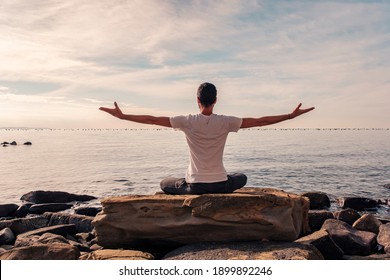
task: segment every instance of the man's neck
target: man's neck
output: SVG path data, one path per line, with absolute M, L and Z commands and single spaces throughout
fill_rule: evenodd
M 201 114 L 209 116 L 212 114 L 213 114 L 213 106 L 208 106 L 210 107 L 201 107 L 200 110 Z

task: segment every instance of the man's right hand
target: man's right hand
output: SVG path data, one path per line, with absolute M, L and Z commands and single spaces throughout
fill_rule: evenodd
M 111 108 L 101 107 L 98 109 L 100 110 L 108 113 L 115 117 L 120 118 L 118 119 L 123 119 L 124 115 L 121 110 L 118 106 L 116 102 L 114 102 L 115 108 Z

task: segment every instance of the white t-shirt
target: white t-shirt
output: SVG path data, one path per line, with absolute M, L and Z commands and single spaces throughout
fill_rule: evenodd
M 213 114 L 209 116 L 201 114 L 196 115 L 180 116 L 170 117 L 171 126 L 176 130 L 180 130 L 185 133 L 190 152 L 190 163 L 185 178 L 188 183 L 208 183 L 219 182 L 227 180 L 227 174 L 222 162 L 225 143 L 229 132 L 236 132 L 240 129 L 242 122 L 242 118 L 227 116 Z

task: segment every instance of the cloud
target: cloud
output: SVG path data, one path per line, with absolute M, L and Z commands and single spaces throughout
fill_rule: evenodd
M 5 85 L 1 99 L 23 104 L 23 102 L 64 105 L 72 107 L 110 103 L 114 100 L 153 112 L 183 113 L 197 110 L 194 96 L 198 84 L 204 81 L 215 82 L 220 92 L 218 107 L 220 112 L 239 115 L 281 112 L 301 101 L 330 108 L 336 101 L 348 113 L 340 113 L 340 117 L 348 118 L 352 126 L 356 111 L 367 103 L 373 116 L 371 122 L 374 127 L 385 117 L 384 105 L 390 105 L 386 90 L 389 86 L 390 50 L 389 3 L 381 1 L 272 1 L 212 1 L 112 1 L 58 1 L 54 0 L 20 1 L 3 1 L 0 13 L 0 86 Z M 319 110 L 313 122 L 326 126 L 326 111 Z M 28 82 L 31 86 L 20 89 L 11 85 Z M 49 83 L 54 86 L 48 90 L 44 85 Z

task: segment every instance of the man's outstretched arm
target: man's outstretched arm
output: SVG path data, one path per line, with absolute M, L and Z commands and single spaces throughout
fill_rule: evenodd
M 306 109 L 300 109 L 300 108 L 302 104 L 301 102 L 295 109 L 292 113 L 283 115 L 272 116 L 268 116 L 257 118 L 243 118 L 242 125 L 241 123 L 241 128 L 247 128 L 270 125 L 281 122 L 287 120 L 292 119 L 315 109 L 313 107 Z
M 111 108 L 101 107 L 99 109 L 110 114 L 115 117 L 125 120 L 146 124 L 156 125 L 168 127 L 172 127 L 170 122 L 169 117 L 158 117 L 147 115 L 135 115 L 123 114 L 123 113 L 119 107 L 116 102 L 114 102 L 115 108 Z

